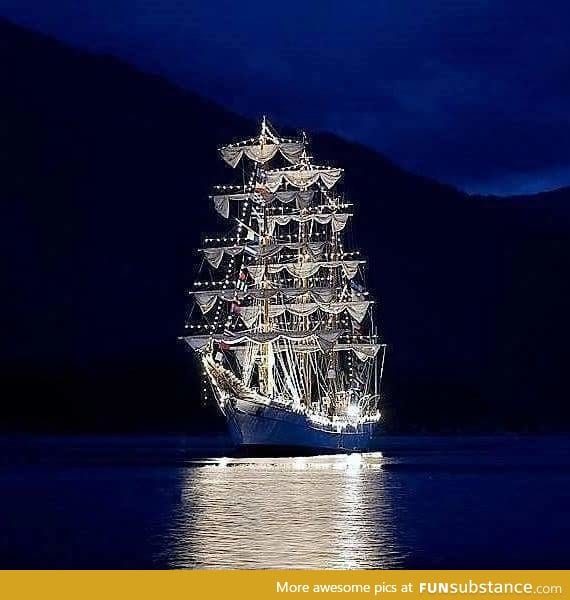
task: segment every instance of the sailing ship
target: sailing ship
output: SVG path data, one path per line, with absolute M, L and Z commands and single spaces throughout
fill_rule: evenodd
M 203 375 L 203 394 L 213 399 L 227 421 L 231 437 L 237 446 L 297 448 L 327 452 L 361 451 L 368 449 L 381 419 L 378 402 L 387 346 L 380 342 L 371 299 L 364 283 L 365 262 L 358 251 L 347 247 L 345 239 L 353 208 L 338 188 L 344 169 L 316 164 L 309 153 L 307 135 L 294 139 L 280 137 L 264 116 L 259 136 L 219 148 L 222 159 L 239 174 L 239 184 L 215 186 L 212 199 L 216 212 L 231 223 L 228 233 L 204 238 L 200 276 L 190 293 L 194 299 L 183 339 L 198 356 Z

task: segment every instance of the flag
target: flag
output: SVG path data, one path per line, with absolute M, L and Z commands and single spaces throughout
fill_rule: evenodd
M 255 188 L 255 192 L 259 194 L 262 198 L 265 202 L 266 201 L 271 198 L 271 192 L 267 189 L 265 185 L 261 184 L 257 184 Z

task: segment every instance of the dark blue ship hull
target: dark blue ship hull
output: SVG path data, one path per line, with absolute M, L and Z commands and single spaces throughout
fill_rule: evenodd
M 320 452 L 359 452 L 373 449 L 372 438 L 378 423 L 369 422 L 342 429 L 316 423 L 305 414 L 292 411 L 284 407 L 259 403 L 252 400 L 239 398 L 227 403 L 223 410 L 228 422 L 230 433 L 235 444 L 242 448 L 258 449 L 267 448 L 289 448 Z

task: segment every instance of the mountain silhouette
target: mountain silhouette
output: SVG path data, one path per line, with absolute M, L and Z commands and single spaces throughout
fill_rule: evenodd
M 0 21 L 0 56 L 3 66 L 0 99 L 0 237 L 2 264 L 2 331 L 0 349 L 3 407 L 0 422 L 4 430 L 97 431 L 206 431 L 224 427 L 211 406 L 200 406 L 198 375 L 191 357 L 175 339 L 182 333 L 188 294 L 199 261 L 194 251 L 203 233 L 219 231 L 228 225 L 215 214 L 207 197 L 213 183 L 238 182 L 240 174 L 229 169 L 216 155 L 217 145 L 255 134 L 258 125 L 159 77 L 143 73 L 113 57 L 91 55 L 5 21 Z M 375 151 L 325 133 L 309 132 L 314 157 L 346 168 L 344 188 L 356 211 L 349 241 L 369 258 L 369 282 L 378 304 L 382 336 L 389 345 L 384 392 L 387 426 L 394 431 L 566 430 L 570 422 L 566 365 L 569 334 L 570 188 L 526 197 L 472 196 L 446 185 L 406 172 Z

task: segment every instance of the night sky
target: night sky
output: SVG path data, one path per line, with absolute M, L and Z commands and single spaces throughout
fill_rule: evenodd
M 408 169 L 451 183 L 472 192 L 504 194 L 537 192 L 570 184 L 570 2 L 555 0 L 383 0 L 258 2 L 166 0 L 0 0 L 0 14 L 18 23 L 51 34 L 64 41 L 99 52 L 107 52 L 123 58 L 145 70 L 163 74 L 175 82 L 240 113 L 256 117 L 265 112 L 277 123 L 331 131 L 374 147 Z

